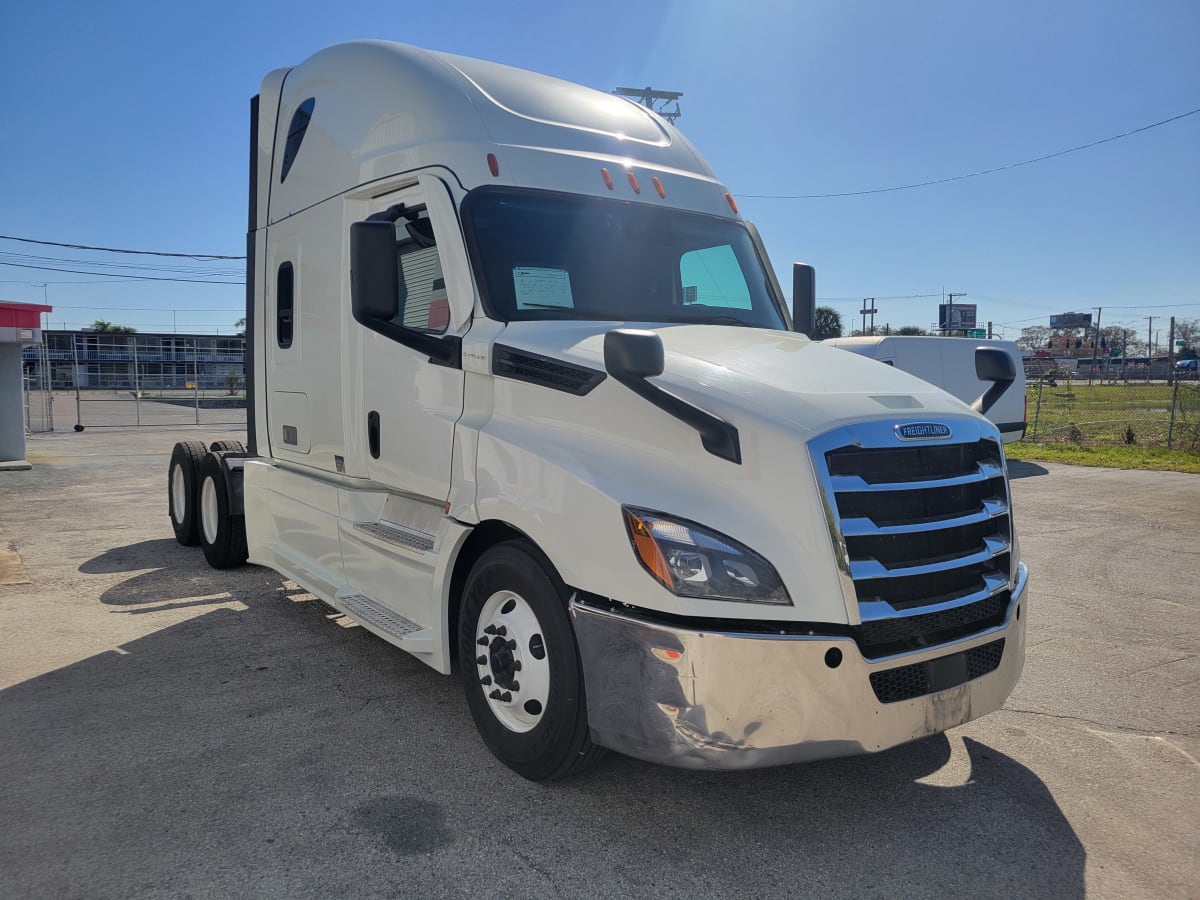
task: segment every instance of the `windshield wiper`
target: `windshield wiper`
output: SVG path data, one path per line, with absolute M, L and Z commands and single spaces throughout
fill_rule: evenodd
M 681 322 L 689 323 L 710 324 L 728 324 L 746 327 L 759 327 L 751 323 L 747 322 L 737 317 L 725 315 L 714 315 L 710 316 L 702 316 L 693 318 L 681 319 Z

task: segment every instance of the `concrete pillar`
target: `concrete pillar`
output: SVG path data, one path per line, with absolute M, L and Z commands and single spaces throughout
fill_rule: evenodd
M 0 343 L 0 471 L 32 468 L 25 458 L 24 406 L 22 378 L 21 346 L 17 343 Z

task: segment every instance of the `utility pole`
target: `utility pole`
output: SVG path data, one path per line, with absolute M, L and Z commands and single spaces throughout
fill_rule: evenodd
M 1175 316 L 1170 316 L 1170 323 L 1168 349 L 1168 373 L 1167 378 L 1169 384 L 1173 380 L 1174 370 L 1175 325 Z
M 1147 351 L 1147 370 L 1148 372 L 1153 356 L 1152 340 L 1153 336 L 1152 328 L 1153 316 L 1147 316 L 1148 322 Z
M 622 96 L 635 100 L 641 104 L 674 124 L 681 115 L 678 101 L 683 96 L 683 92 L 656 90 L 647 85 L 645 88 L 617 87 L 611 92 L 615 95 Z M 656 100 L 659 105 L 655 106 Z
M 877 311 L 874 305 L 874 297 L 870 298 L 864 298 L 862 302 L 863 304 L 861 312 L 862 316 L 862 334 L 867 334 L 866 318 L 868 314 L 871 316 L 871 334 L 874 334 L 874 317 Z
M 1097 307 L 1096 323 L 1093 344 L 1092 369 L 1094 373 L 1096 368 L 1097 354 L 1100 342 L 1100 323 L 1102 308 Z M 1089 376 L 1089 385 L 1091 380 Z

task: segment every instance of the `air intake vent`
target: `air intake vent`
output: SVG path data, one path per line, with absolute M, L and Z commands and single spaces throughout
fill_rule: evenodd
M 998 667 L 1002 659 L 1005 641 L 1003 639 L 930 661 L 872 673 L 869 680 L 880 703 L 894 703 L 949 689 L 992 672 Z
M 606 378 L 606 373 L 556 359 L 502 345 L 497 345 L 493 347 L 492 370 L 494 375 L 541 386 L 581 396 L 587 394 Z

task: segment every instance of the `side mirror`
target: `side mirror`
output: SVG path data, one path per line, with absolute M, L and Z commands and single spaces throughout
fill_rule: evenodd
M 604 340 L 604 360 L 607 371 L 616 379 L 623 382 L 629 379 L 638 379 L 660 375 L 664 371 L 665 358 L 662 340 L 656 333 L 646 330 L 616 329 L 606 333 Z
M 370 320 L 390 322 L 399 312 L 399 281 L 396 258 L 396 227 L 391 221 L 368 220 L 352 224 L 350 234 L 352 310 L 355 320 L 367 326 Z
M 977 347 L 975 353 L 976 373 L 979 380 L 992 382 L 991 386 L 977 399 L 972 404 L 972 408 L 981 414 L 985 414 L 1016 379 L 1016 369 L 1012 357 L 1005 351 L 995 347 Z
M 811 265 L 797 262 L 793 264 L 793 330 L 804 334 L 814 339 L 816 299 L 815 270 Z
M 1005 351 L 995 347 L 977 347 L 975 354 L 975 361 L 977 378 L 982 381 L 996 382 L 1003 381 L 1011 382 L 1016 376 L 1015 365 L 1011 356 Z
M 693 428 L 699 433 L 703 446 L 708 452 L 737 464 L 741 464 L 740 441 L 737 429 L 727 421 L 683 399 L 646 379 L 664 372 L 665 354 L 661 337 L 653 331 L 630 329 L 615 329 L 604 334 L 604 360 L 607 371 L 614 379 L 658 408 Z

